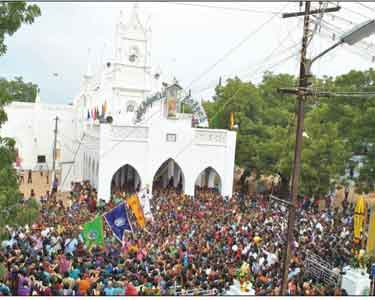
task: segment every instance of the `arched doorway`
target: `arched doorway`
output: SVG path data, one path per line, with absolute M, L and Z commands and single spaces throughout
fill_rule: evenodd
M 128 164 L 126 164 L 120 168 L 116 171 L 112 178 L 111 185 L 111 193 L 121 192 L 130 193 L 138 192 L 141 186 L 141 179 L 139 174 L 137 170 L 132 166 Z
M 198 176 L 195 182 L 195 190 L 200 189 L 207 189 L 214 190 L 220 193 L 221 193 L 222 183 L 221 178 L 217 171 L 213 168 L 212 167 L 208 167 L 202 171 Z
M 153 185 L 152 190 L 155 191 L 162 188 L 174 188 L 181 192 L 184 191 L 185 185 L 185 180 L 183 172 L 181 168 L 173 159 L 170 158 L 164 162 L 159 168 L 155 174 L 153 180 Z

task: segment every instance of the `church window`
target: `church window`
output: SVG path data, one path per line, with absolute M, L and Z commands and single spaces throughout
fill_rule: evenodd
M 166 141 L 169 142 L 176 142 L 176 134 L 167 134 L 166 137 Z
M 40 163 L 46 163 L 46 156 L 44 155 L 38 155 L 37 158 L 37 162 Z
M 127 112 L 134 112 L 134 104 L 129 104 L 127 107 Z

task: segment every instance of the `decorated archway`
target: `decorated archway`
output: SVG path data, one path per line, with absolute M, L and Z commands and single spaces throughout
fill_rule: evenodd
M 220 193 L 221 193 L 222 185 L 222 181 L 220 176 L 218 173 L 215 169 L 211 167 L 208 167 L 202 171 L 198 176 L 195 182 L 195 189 L 208 189 L 215 190 Z
M 184 191 L 185 185 L 185 180 L 183 172 L 180 166 L 172 159 L 170 158 L 164 162 L 159 168 L 156 172 L 153 178 L 153 185 L 152 190 L 155 191 L 161 188 L 174 188 L 180 191 Z
M 116 171 L 112 178 L 111 185 L 111 193 L 121 192 L 130 193 L 138 192 L 140 188 L 141 184 L 141 179 L 139 174 L 137 170 L 132 166 L 128 164 L 126 164 L 120 168 Z

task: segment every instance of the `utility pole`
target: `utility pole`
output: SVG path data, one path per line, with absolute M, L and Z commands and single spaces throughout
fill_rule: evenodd
M 288 278 L 291 253 L 291 244 L 293 239 L 295 223 L 296 209 L 298 205 L 298 191 L 300 172 L 301 154 L 303 137 L 304 117 L 304 105 L 305 95 L 298 90 L 297 105 L 298 105 L 297 114 L 297 118 L 296 141 L 294 153 L 294 159 L 292 176 L 291 197 L 291 205 L 288 214 L 288 222 L 287 243 L 284 252 L 284 263 L 281 292 L 283 296 L 287 295 Z M 308 84 L 306 73 L 306 57 L 310 17 L 310 1 L 305 1 L 305 8 L 303 28 L 303 33 L 301 55 L 300 61 L 299 84 L 299 88 L 306 88 Z
M 57 142 L 58 124 L 59 119 L 57 115 L 54 119 L 55 121 L 54 137 L 53 154 L 53 159 L 52 172 L 53 178 L 52 176 L 52 181 L 53 181 L 55 176 L 56 160 L 56 154 Z
M 283 18 L 302 16 L 304 16 L 303 29 L 302 45 L 300 63 L 299 82 L 299 86 L 294 92 L 297 96 L 297 117 L 296 142 L 294 152 L 294 158 L 292 174 L 291 201 L 287 203 L 289 207 L 288 212 L 288 221 L 287 242 L 285 246 L 283 258 L 283 271 L 281 293 L 284 297 L 289 294 L 287 293 L 289 268 L 291 256 L 291 245 L 294 239 L 294 235 L 296 212 L 298 205 L 298 193 L 300 173 L 302 147 L 304 124 L 304 102 L 307 95 L 306 91 L 309 84 L 308 79 L 310 75 L 310 62 L 306 58 L 309 35 L 309 31 L 310 15 L 323 12 L 321 10 L 310 10 L 311 6 L 311 1 L 305 1 L 305 8 L 304 12 L 283 14 Z M 324 12 L 331 12 L 339 10 L 340 6 L 334 8 L 326 9 Z

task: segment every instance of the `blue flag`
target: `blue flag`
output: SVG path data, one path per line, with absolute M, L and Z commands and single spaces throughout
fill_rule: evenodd
M 132 231 L 132 230 L 124 203 L 121 203 L 121 204 L 117 206 L 110 211 L 104 215 L 104 217 L 106 221 L 111 228 L 116 238 L 121 242 L 122 242 L 124 233 L 126 231 Z

